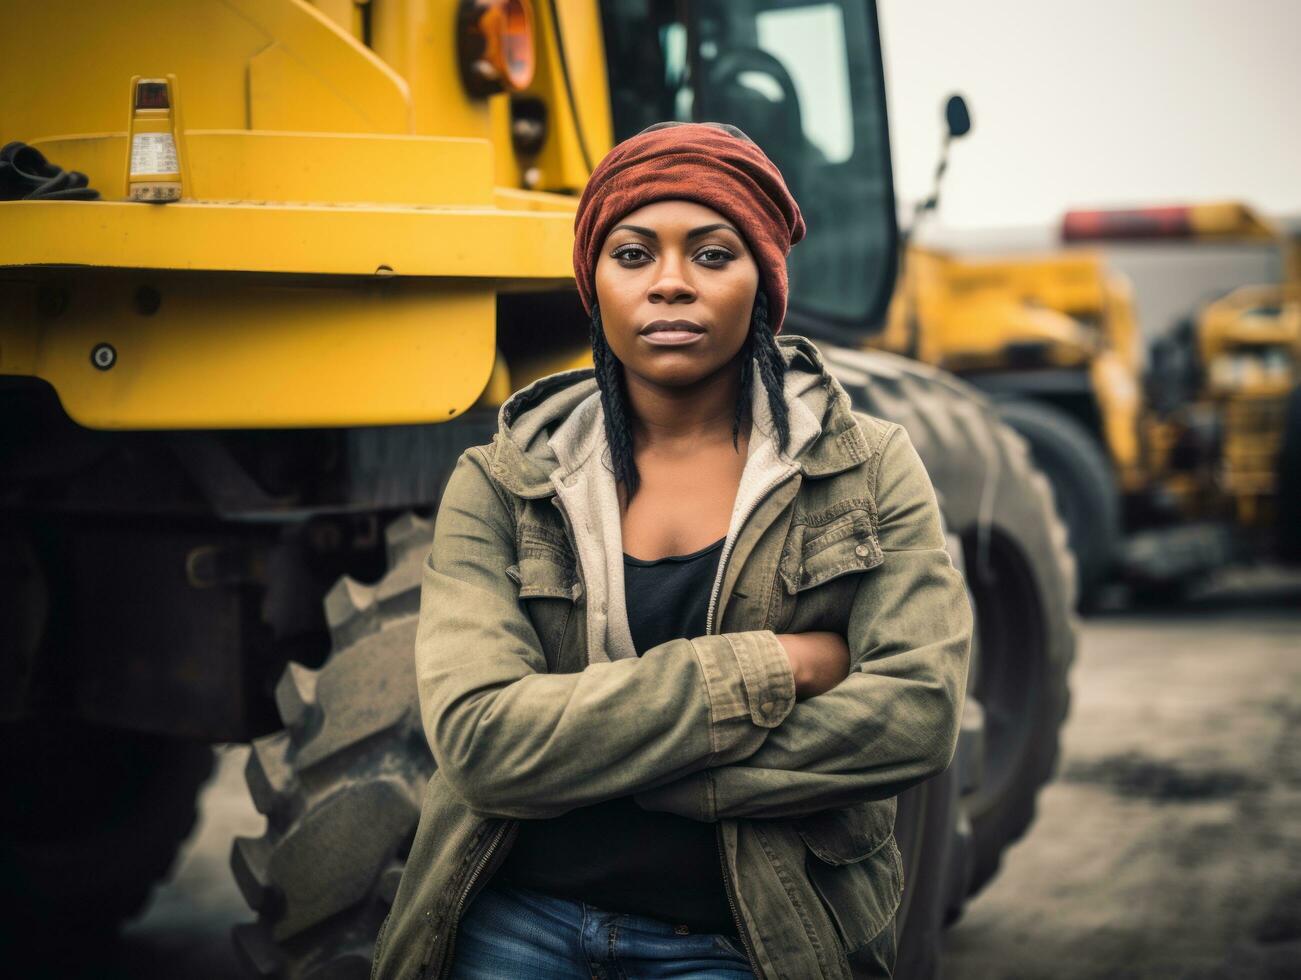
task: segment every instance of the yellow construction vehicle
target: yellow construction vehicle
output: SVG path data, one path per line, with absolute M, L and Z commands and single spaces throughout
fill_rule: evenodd
M 1299 249 L 1245 204 L 1226 202 L 1117 211 L 1076 211 L 1064 216 L 1062 238 L 1075 247 L 1049 253 L 990 258 L 962 256 L 910 243 L 884 331 L 870 339 L 871 346 L 913 357 L 958 374 L 996 399 L 1002 418 L 1025 437 L 1052 486 L 1078 562 L 1081 598 L 1087 604 L 1108 580 L 1122 577 L 1146 589 L 1187 583 L 1191 576 L 1245 555 L 1279 553 L 1274 541 L 1290 524 L 1277 509 L 1287 396 L 1301 377 L 1296 331 Z M 1246 288 L 1208 305 L 1173 336 L 1157 343 L 1149 371 L 1130 282 L 1096 250 L 1078 244 L 1104 240 L 1167 241 L 1173 238 L 1206 241 L 1278 241 L 1290 280 L 1281 286 Z M 972 128 L 966 104 L 956 95 L 947 108 L 949 132 L 935 190 L 917 209 L 918 218 L 937 208 L 949 141 Z
M 900 285 L 893 298 L 884 332 L 871 339 L 872 346 L 914 357 L 960 375 L 997 399 L 1003 417 L 1029 441 L 1038 463 L 1052 481 L 1057 506 L 1067 526 L 1079 569 L 1080 593 L 1087 600 L 1111 570 L 1121 544 L 1123 494 L 1146 486 L 1147 475 L 1140 445 L 1142 351 L 1128 282 L 1093 253 L 1075 252 L 997 259 L 964 258 L 914 244 L 908 250 Z
M 588 362 L 588 332 L 571 278 L 572 218 L 591 166 L 616 142 L 663 118 L 718 120 L 737 124 L 777 159 L 804 209 L 811 235 L 792 255 L 789 330 L 814 336 L 860 409 L 903 422 L 929 467 L 979 614 L 979 654 L 955 766 L 901 798 L 897 830 L 909 883 L 900 915 L 900 976 L 933 974 L 939 930 L 994 873 L 1001 853 L 1031 822 L 1036 793 L 1053 769 L 1074 647 L 1073 568 L 1047 485 L 1018 439 L 980 395 L 945 373 L 890 354 L 853 349 L 878 328 L 894 281 L 897 235 L 876 5 L 862 0 L 671 3 L 642 0 L 53 0 L 9 8 L 0 40 L 0 567 L 0 768 L 8 790 L 0 821 L 0 864 L 6 871 L 5 950 L 61 948 L 136 911 L 190 829 L 213 741 L 252 741 L 247 781 L 267 834 L 234 842 L 231 867 L 258 920 L 235 931 L 250 969 L 261 976 L 363 976 L 434 766 L 419 723 L 411 656 L 421 567 L 442 482 L 463 447 L 488 440 L 504 396 L 541 374 Z
M 1275 284 L 1243 286 L 1209 302 L 1154 345 L 1145 387 L 1149 402 L 1142 433 L 1150 480 L 1132 508 L 1134 531 L 1126 550 L 1126 573 L 1142 582 L 1177 590 L 1194 574 L 1232 561 L 1267 559 L 1301 562 L 1301 240 L 1267 226 L 1250 236 L 1272 235 L 1282 252 L 1284 281 Z

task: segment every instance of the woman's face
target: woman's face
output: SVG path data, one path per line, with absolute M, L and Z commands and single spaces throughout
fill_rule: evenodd
M 595 287 L 607 343 L 630 375 L 656 386 L 686 387 L 714 375 L 734 360 L 747 337 L 759 278 L 758 268 L 741 234 L 730 221 L 709 207 L 682 199 L 650 203 L 625 215 L 606 236 L 595 267 Z

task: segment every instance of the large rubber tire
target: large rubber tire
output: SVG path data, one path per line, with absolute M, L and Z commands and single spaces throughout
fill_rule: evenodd
M 368 977 L 375 935 L 392 902 L 417 823 L 425 786 L 435 766 L 420 722 L 413 658 L 421 567 L 432 537 L 431 524 L 408 514 L 386 529 L 389 571 L 373 588 L 344 577 L 326 597 L 325 608 L 334 650 L 318 672 L 291 662 L 279 681 L 274 695 L 286 730 L 254 740 L 245 776 L 254 802 L 269 824 L 263 837 L 236 839 L 230 859 L 236 880 L 259 920 L 234 928 L 235 943 L 253 976 L 319 980 Z
M 903 424 L 926 466 L 937 493 L 948 529 L 962 540 L 968 584 L 976 614 L 976 638 L 968 700 L 975 710 L 963 717 L 964 733 L 982 748 L 962 778 L 958 833 L 970 825 L 970 846 L 961 863 L 958 893 L 973 896 L 995 875 L 1005 848 L 1023 835 L 1033 820 L 1037 793 L 1056 771 L 1060 730 L 1069 708 L 1068 674 L 1076 651 L 1075 567 L 1048 482 L 1034 464 L 1025 441 L 1004 423 L 984 394 L 945 372 L 888 353 L 856 351 L 821 345 L 829 369 L 846 388 L 858 409 Z M 961 905 L 950 900 L 946 918 L 956 919 Z
M 1289 562 L 1301 562 L 1301 385 L 1297 385 L 1291 391 L 1285 404 L 1284 415 L 1284 430 L 1277 465 L 1278 474 L 1277 542 L 1278 557 Z
M 1074 419 L 1053 406 L 1038 402 L 1018 399 L 997 402 L 1000 416 L 1029 443 L 1032 456 L 1051 484 L 1058 512 L 1067 527 L 1069 543 L 1077 564 L 1081 607 L 1088 608 L 1114 568 L 1121 553 L 1121 498 L 1114 471 L 1096 438 Z
M 35 956 L 48 967 L 52 956 L 82 957 L 97 942 L 108 941 L 120 925 L 143 908 L 155 883 L 168 874 L 178 849 L 196 824 L 196 793 L 212 772 L 213 752 L 206 744 L 87 726 L 65 721 L 31 721 L 0 726 L 0 776 L 4 782 L 6 802 L 0 814 L 0 874 L 5 896 L 0 922 L 0 949 L 6 950 L 6 967 Z

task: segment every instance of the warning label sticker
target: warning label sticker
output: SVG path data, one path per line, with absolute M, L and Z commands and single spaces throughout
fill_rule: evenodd
M 179 169 L 174 138 L 170 133 L 138 133 L 133 136 L 130 170 L 132 176 L 166 174 L 177 173 Z

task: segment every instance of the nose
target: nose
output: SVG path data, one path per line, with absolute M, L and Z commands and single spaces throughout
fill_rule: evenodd
M 682 303 L 694 301 L 697 293 L 685 276 L 685 258 L 673 249 L 665 249 L 658 265 L 658 274 L 648 292 L 648 300 L 653 303 Z

